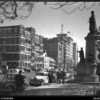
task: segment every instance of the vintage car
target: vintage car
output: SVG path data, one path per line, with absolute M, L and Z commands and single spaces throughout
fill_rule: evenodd
M 38 71 L 34 77 L 31 77 L 29 84 L 32 86 L 38 86 L 43 85 L 47 83 L 48 83 L 48 72 L 40 71 L 39 72 Z
M 0 94 L 3 95 L 7 95 L 16 93 L 16 89 L 15 78 L 16 73 L 6 73 L 8 74 L 3 74 L 2 79 L 0 81 Z M 25 85 L 23 86 L 23 90 L 27 88 L 29 86 L 28 81 L 27 82 L 25 78 Z
M 0 81 L 0 94 L 1 94 L 5 95 L 3 94 L 7 95 L 11 93 L 14 93 L 16 89 L 16 84 L 15 86 L 14 78 L 15 74 L 11 75 L 13 74 L 2 74 L 1 78 L 2 76 L 2 79 Z

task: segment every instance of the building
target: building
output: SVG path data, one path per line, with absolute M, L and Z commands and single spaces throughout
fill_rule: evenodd
M 61 42 L 62 40 L 63 50 L 63 64 L 64 68 L 65 68 L 70 71 L 71 67 L 72 67 L 73 57 L 73 40 L 69 35 L 68 37 L 68 33 L 64 33 L 63 30 L 63 23 L 61 26 L 61 33 L 56 35 L 58 36 L 56 37 L 58 37 Z
M 57 64 L 60 68 L 62 66 L 63 62 L 63 53 L 62 42 L 58 40 L 60 39 L 56 38 L 58 37 L 50 39 L 44 38 L 44 50 L 46 50 L 47 54 L 47 56 L 53 58 L 56 62 L 56 66 Z
M 74 42 L 73 45 L 73 67 L 76 67 L 78 62 L 78 50 L 77 43 Z
M 72 66 L 73 58 L 73 39 L 66 34 L 68 33 L 63 33 L 63 25 L 62 23 L 61 29 L 61 33 L 60 34 L 56 34 L 58 35 L 54 38 L 50 39 L 45 38 L 44 41 L 44 48 L 46 51 L 48 56 L 53 58 L 56 62 L 56 65 L 60 68 L 67 68 L 65 69 L 70 70 Z
M 35 39 L 34 37 L 35 41 L 34 39 L 35 49 L 35 51 L 34 56 L 35 56 L 34 60 L 34 64 L 33 69 L 39 69 L 43 67 L 43 58 L 41 58 L 41 56 L 43 53 L 43 36 L 35 34 Z
M 48 69 L 46 70 L 53 69 L 55 68 L 55 63 L 56 63 L 54 59 L 50 57 L 48 57 L 46 53 L 44 53 L 40 56 L 37 56 L 36 59 L 36 63 L 35 61 L 36 65 L 36 69 L 39 70 Z
M 51 70 L 49 69 L 54 69 L 56 64 L 56 61 L 52 58 L 47 56 L 47 55 L 46 51 L 43 55 L 43 63 L 44 69 Z
M 66 56 L 67 54 L 66 60 L 67 58 L 67 67 L 69 71 L 72 69 L 73 63 L 73 39 L 71 37 L 67 37 L 68 42 L 67 42 L 66 46 L 67 44 L 66 50 L 67 48 L 66 52 L 67 50 L 66 54 L 67 52 Z
M 22 25 L 16 25 L 14 26 L 6 26 L 0 27 L 0 49 L 1 61 L 3 65 L 6 64 L 10 67 L 8 68 L 15 68 L 19 67 L 22 68 L 26 67 L 30 67 L 31 61 L 31 36 L 32 38 L 31 34 L 32 35 L 29 30 Z

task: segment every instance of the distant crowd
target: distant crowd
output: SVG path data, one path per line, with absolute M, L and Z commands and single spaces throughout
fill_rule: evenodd
M 63 70 L 59 69 L 55 72 L 53 71 L 49 71 L 48 77 L 49 79 L 49 83 L 57 82 L 58 83 L 63 83 L 64 84 L 65 83 L 66 73 L 65 69 L 61 69 Z

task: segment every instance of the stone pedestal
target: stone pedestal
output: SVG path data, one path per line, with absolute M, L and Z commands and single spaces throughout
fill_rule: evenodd
M 82 82 L 99 82 L 99 77 L 100 76 L 96 75 L 96 72 L 97 68 L 95 63 L 79 63 L 77 66 L 77 75 L 75 77 L 75 81 Z

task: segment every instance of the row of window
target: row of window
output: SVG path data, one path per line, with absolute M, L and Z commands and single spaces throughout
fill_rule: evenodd
M 31 40 L 26 39 L 22 38 L 21 41 L 22 44 L 29 43 L 27 44 L 31 44 Z
M 16 60 L 19 60 L 19 55 L 17 54 L 3 54 L 2 57 L 3 60 L 14 60 L 12 61 Z
M 20 66 L 25 67 L 30 67 L 30 63 L 24 62 L 20 62 Z
M 23 46 L 18 47 L 20 46 L 0 46 L 0 52 L 14 52 L 25 51 L 29 51 L 30 53 L 31 49 L 32 48 L 27 48 Z
M 15 37 L 11 38 L 0 38 L 0 44 L 19 44 L 19 38 L 17 37 L 13 38 Z
M 31 48 L 27 48 L 23 46 L 20 46 L 20 50 L 23 51 L 31 51 Z
M 30 40 L 31 38 L 31 34 L 28 32 L 24 30 L 21 30 L 20 32 L 22 37 L 26 38 Z
M 19 50 L 19 46 L 1 46 L 0 48 L 0 52 L 18 52 Z
M 1 34 L 12 35 L 10 34 L 15 35 L 15 33 L 18 33 L 18 28 L 16 27 L 14 28 L 1 28 L 0 30 L 0 34 Z
M 31 56 L 30 55 L 20 54 L 20 60 L 30 60 L 31 58 Z

